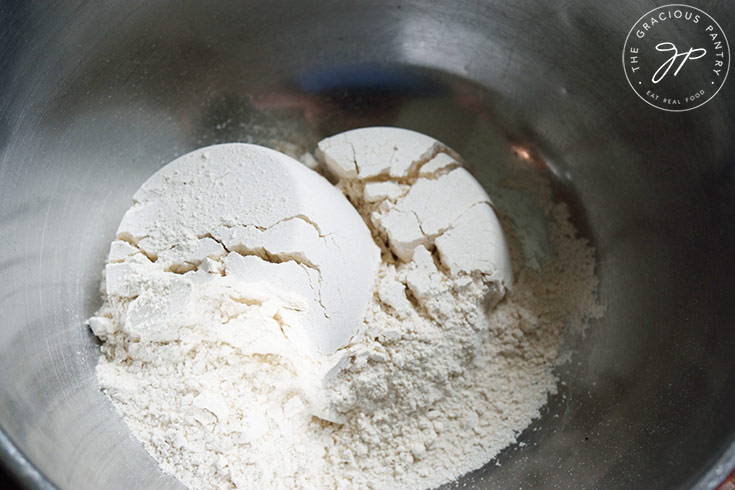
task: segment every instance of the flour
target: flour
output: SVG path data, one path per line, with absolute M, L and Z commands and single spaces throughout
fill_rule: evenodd
M 301 326 L 316 351 L 328 354 L 343 345 L 361 325 L 367 308 L 379 261 L 379 253 L 364 222 L 340 192 L 319 175 L 287 156 L 266 148 L 245 144 L 227 144 L 194 151 L 170 163 L 145 182 L 133 197 L 134 203 L 121 220 L 106 268 L 106 295 L 127 306 L 126 298 L 132 302 L 131 307 L 152 318 L 153 323 L 143 326 L 128 316 L 122 324 L 126 328 L 157 330 L 158 334 L 175 333 L 178 326 L 167 323 L 185 303 L 195 281 L 204 282 L 223 272 L 245 283 L 267 282 L 282 290 L 297 293 L 306 300 Z M 179 276 L 172 284 L 178 293 L 162 296 L 146 284 L 152 279 L 173 274 Z M 166 314 L 152 305 L 163 298 L 170 299 Z
M 155 249 L 159 255 L 154 262 L 141 235 L 157 235 L 155 225 L 136 235 L 125 230 L 110 247 L 103 307 L 88 324 L 104 342 L 98 370 L 99 383 L 139 440 L 163 468 L 191 488 L 431 488 L 486 464 L 533 420 L 557 385 L 552 370 L 559 357 L 560 339 L 568 325 L 578 325 L 603 313 L 594 298 L 595 287 L 593 250 L 575 234 L 564 205 L 552 203 L 543 186 L 539 186 L 556 256 L 539 270 L 524 268 L 521 246 L 506 215 L 495 216 L 490 199 L 464 168 L 459 156 L 429 137 L 391 128 L 372 128 L 338 135 L 320 143 L 319 159 L 361 216 L 369 242 L 382 257 L 375 271 L 365 267 L 371 283 L 358 333 L 334 353 L 311 350 L 308 328 L 314 288 L 295 287 L 291 282 L 268 280 L 280 267 L 304 268 L 303 242 L 284 248 L 284 238 L 269 242 L 262 229 L 248 227 L 253 218 L 238 216 L 237 233 L 196 231 L 183 253 L 166 260 L 169 243 Z M 212 215 L 189 220 L 183 213 L 179 226 L 189 230 L 193 221 L 212 229 Z M 193 166 L 186 185 L 196 184 L 210 165 Z M 370 246 L 361 252 L 371 258 Z M 180 204 L 185 192 L 176 191 Z

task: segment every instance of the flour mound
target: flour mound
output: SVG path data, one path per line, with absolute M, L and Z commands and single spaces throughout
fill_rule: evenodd
M 538 270 L 525 268 L 520 243 L 508 218 L 495 216 L 489 197 L 473 186 L 462 199 L 430 209 L 411 196 L 423 195 L 448 176 L 466 183 L 468 174 L 458 156 L 428 137 L 415 137 L 403 146 L 381 150 L 376 158 L 390 158 L 393 165 L 366 159 L 367 143 L 341 137 L 320 148 L 320 160 L 337 175 L 338 186 L 364 221 L 382 257 L 360 331 L 335 353 L 320 355 L 307 348 L 301 322 L 311 299 L 265 282 L 242 282 L 243 274 L 230 278 L 224 252 L 211 253 L 191 271 L 154 271 L 142 251 L 132 247 L 123 253 L 158 306 L 144 321 L 130 318 L 131 298 L 105 295 L 104 305 L 88 324 L 104 342 L 97 370 L 100 385 L 138 439 L 162 467 L 192 489 L 270 488 L 281 489 L 354 488 L 358 489 L 433 488 L 486 464 L 533 420 L 557 385 L 552 371 L 560 357 L 560 339 L 568 327 L 601 316 L 603 309 L 595 302 L 594 252 L 568 221 L 566 205 L 553 203 L 545 192 L 539 192 L 556 254 Z M 396 134 L 382 128 L 371 135 L 388 139 Z M 483 249 L 489 240 L 496 240 L 493 250 Z M 466 240 L 468 229 L 479 239 Z M 414 220 L 417 227 L 402 226 Z

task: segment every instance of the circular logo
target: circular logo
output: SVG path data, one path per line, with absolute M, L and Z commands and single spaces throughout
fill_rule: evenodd
M 639 97 L 652 106 L 667 111 L 679 112 L 694 109 L 703 105 L 716 95 L 724 83 L 729 70 L 730 60 L 729 46 L 725 35 L 718 23 L 705 12 L 697 8 L 681 4 L 673 4 L 656 8 L 642 16 L 631 29 L 626 39 L 623 50 L 623 65 L 628 82 Z

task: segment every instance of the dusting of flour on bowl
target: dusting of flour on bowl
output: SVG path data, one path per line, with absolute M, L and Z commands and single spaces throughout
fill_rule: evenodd
M 324 256 L 314 247 L 309 257 L 265 239 L 269 227 L 235 222 L 249 218 L 237 215 L 224 229 L 176 231 L 176 240 L 152 254 L 148 237 L 158 235 L 156 219 L 143 237 L 120 232 L 112 246 L 103 291 L 104 304 L 88 324 L 103 342 L 97 371 L 100 385 L 136 436 L 164 470 L 192 489 L 269 488 L 400 488 L 423 489 L 439 486 L 489 462 L 537 417 L 557 382 L 553 373 L 564 332 L 601 316 L 604 310 L 597 302 L 594 251 L 571 225 L 566 204 L 553 202 L 547 184 L 532 180 L 554 252 L 538 269 L 525 267 L 521 241 L 512 221 L 512 210 L 497 210 L 467 171 L 459 156 L 433 139 L 392 127 L 345 133 L 321 142 L 317 156 L 324 172 L 332 176 L 365 225 L 370 247 L 356 242 L 357 251 L 338 248 Z M 304 324 L 333 284 L 322 284 L 320 258 L 345 253 L 372 257 L 372 245 L 380 252 L 378 267 L 365 266 L 373 285 L 365 303 L 355 303 L 365 317 L 353 337 L 333 353 L 310 347 L 309 330 Z M 172 187 L 173 173 L 150 202 L 173 191 L 185 211 L 197 214 L 203 205 L 182 186 Z M 293 274 L 317 277 L 311 288 L 298 289 L 286 279 L 276 284 L 264 273 L 252 280 L 255 271 L 282 274 L 293 263 Z M 187 178 L 187 188 L 212 170 L 204 158 Z M 321 240 L 328 236 L 309 215 L 301 217 L 317 230 Z M 230 230 L 251 226 L 250 242 Z M 124 264 L 125 276 L 109 277 Z M 203 224 L 210 216 L 190 221 Z

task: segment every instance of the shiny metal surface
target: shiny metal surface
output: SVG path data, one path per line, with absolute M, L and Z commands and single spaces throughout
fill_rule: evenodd
M 194 148 L 215 142 L 248 141 L 270 144 L 286 139 L 308 150 L 323 135 L 367 124 L 392 124 L 427 132 L 462 152 L 481 175 L 500 159 L 509 159 L 511 142 L 541 154 L 560 187 L 576 204 L 574 216 L 598 249 L 602 295 L 609 312 L 578 344 L 574 360 L 560 372 L 565 382 L 539 421 L 520 436 L 526 446 L 510 448 L 494 463 L 463 479 L 467 488 L 712 489 L 735 462 L 735 303 L 730 299 L 735 286 L 735 87 L 730 79 L 714 100 L 693 112 L 670 114 L 645 105 L 629 88 L 620 64 L 620 51 L 630 26 L 652 6 L 645 2 L 494 1 L 331 1 L 318 3 L 273 1 L 24 2 L 12 0 L 0 4 L 0 455 L 30 488 L 96 489 L 177 488 L 176 482 L 160 473 L 97 389 L 94 374 L 98 346 L 82 322 L 99 306 L 98 283 L 108 244 L 134 190 L 162 164 Z M 695 2 L 732 34 L 735 14 L 725 3 Z

